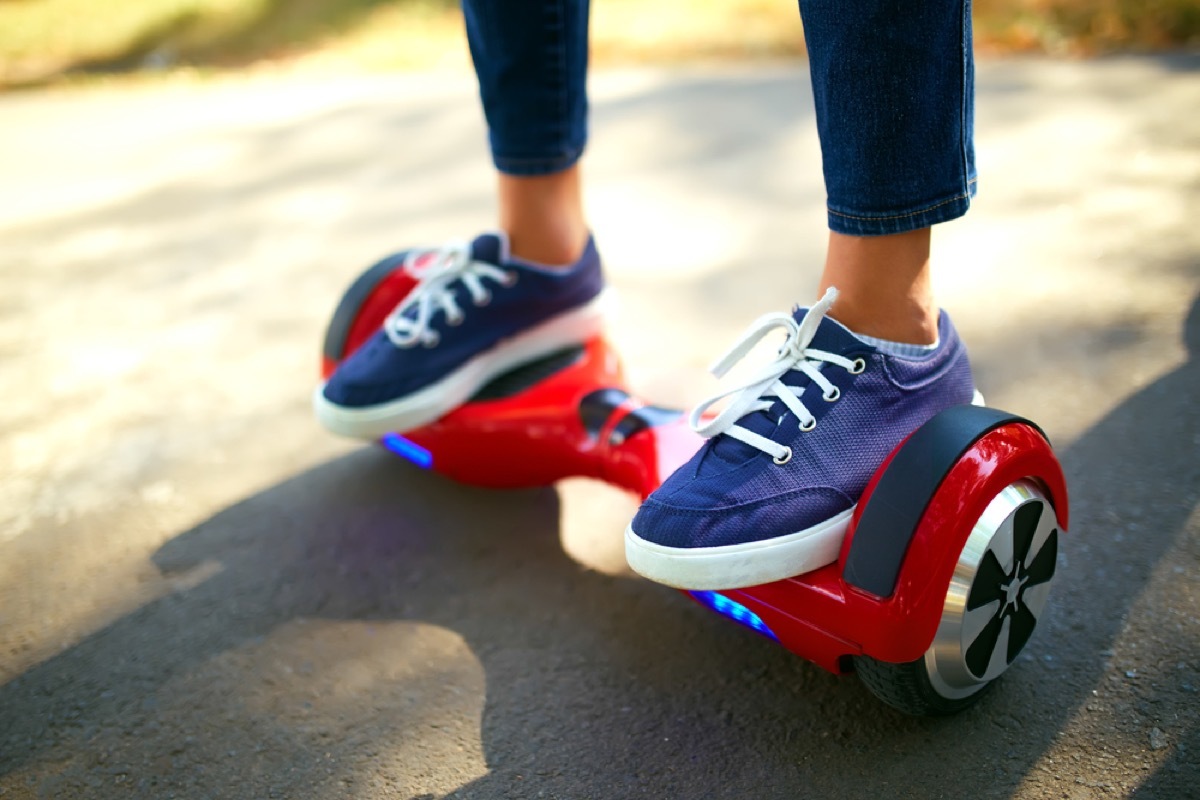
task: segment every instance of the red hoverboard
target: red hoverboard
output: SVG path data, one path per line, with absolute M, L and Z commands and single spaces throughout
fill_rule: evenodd
M 889 705 L 912 714 L 949 714 L 971 705 L 1010 666 L 1028 641 L 1045 607 L 1055 572 L 1059 534 L 1069 521 L 1063 472 L 1044 434 L 1032 422 L 992 408 L 961 406 L 944 411 L 912 433 L 878 468 L 856 509 L 836 563 L 792 578 L 737 590 L 688 592 L 696 601 L 775 640 L 794 653 L 836 674 L 856 672 L 871 691 Z M 419 430 L 383 436 L 382 445 L 417 464 L 469 485 L 504 488 L 546 485 L 569 476 L 590 476 L 646 497 L 702 444 L 681 412 L 644 403 L 626 391 L 618 357 L 602 337 L 515 369 L 492 381 L 463 406 Z M 323 376 L 375 331 L 417 280 L 395 256 L 371 267 L 346 291 L 329 325 L 324 345 Z

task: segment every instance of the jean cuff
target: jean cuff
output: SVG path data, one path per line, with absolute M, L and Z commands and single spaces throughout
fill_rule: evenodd
M 554 157 L 523 158 L 517 157 L 507 157 L 492 153 L 493 164 L 499 172 L 507 175 L 528 177 L 552 174 L 563 171 L 575 165 L 581 157 L 585 148 L 581 146 Z
M 863 212 L 851 210 L 835 209 L 831 204 L 828 208 L 828 224 L 831 231 L 842 234 L 861 237 L 897 234 L 930 227 L 936 224 L 952 220 L 965 215 L 976 192 L 976 179 L 971 179 L 967 185 L 966 191 L 940 199 L 911 210 L 880 212 Z

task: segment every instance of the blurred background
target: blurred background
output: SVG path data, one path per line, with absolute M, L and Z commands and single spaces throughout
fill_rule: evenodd
M 0 0 L 0 88 L 167 72 L 176 75 L 240 69 L 306 69 L 385 70 L 464 64 L 467 57 L 456 0 L 108 0 L 99 14 L 94 0 Z M 593 4 L 593 50 L 596 63 L 659 63 L 683 60 L 773 58 L 802 55 L 803 41 L 795 3 L 781 0 L 599 0 Z M 1200 0 L 975 0 L 977 47 L 984 53 L 1036 52 L 1070 56 L 1183 48 L 1200 43 Z

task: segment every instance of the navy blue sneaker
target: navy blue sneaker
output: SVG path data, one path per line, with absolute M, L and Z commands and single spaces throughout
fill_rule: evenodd
M 811 309 L 762 317 L 713 369 L 720 378 L 766 334 L 782 327 L 788 337 L 775 358 L 733 389 L 707 401 L 692 412 L 691 425 L 710 440 L 644 502 L 626 531 L 626 553 L 631 569 L 652 580 L 688 590 L 730 589 L 762 584 L 807 572 L 836 561 L 852 512 L 874 471 L 903 438 L 942 409 L 974 401 L 973 381 L 965 349 L 945 312 L 940 315 L 938 345 L 926 349 L 867 342 L 825 315 L 837 294 L 832 290 Z M 727 397 L 730 404 L 715 418 L 705 417 L 710 406 Z
M 523 363 L 581 343 L 600 332 L 603 280 L 599 255 L 591 239 L 579 261 L 567 269 L 555 269 L 511 258 L 504 234 L 484 234 L 473 241 L 415 254 L 421 259 L 421 281 L 395 309 L 378 332 L 342 363 L 314 396 L 314 410 L 319 421 L 332 432 L 349 437 L 376 438 L 390 432 L 403 433 L 433 421 L 462 404 L 491 379 Z

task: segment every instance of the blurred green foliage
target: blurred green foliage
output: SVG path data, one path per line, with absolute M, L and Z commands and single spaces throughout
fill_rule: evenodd
M 336 47 L 365 26 L 407 30 L 407 37 L 426 34 L 432 25 L 435 36 L 459 27 L 457 0 L 102 0 L 0 0 L 0 82 L 43 81 L 48 78 L 93 73 L 122 73 L 182 66 L 207 68 L 240 67 L 266 60 L 279 60 Z
M 1195 47 L 1200 46 L 1200 0 L 975 0 L 976 36 L 988 49 L 1080 54 L 1084 55 L 1119 51 L 1144 51 Z
M 369 68 L 405 68 L 450 60 L 466 63 L 457 0 L 102 0 L 0 0 L 0 86 L 48 83 L 80 75 L 139 73 L 169 69 L 223 69 L 317 58 Z M 593 7 L 593 56 L 600 62 L 684 60 L 690 58 L 737 58 L 799 55 L 804 49 L 794 0 L 594 0 Z M 982 51 L 1031 51 L 1082 55 L 1120 50 L 1149 50 L 1200 46 L 1200 0 L 975 0 L 976 38 Z

